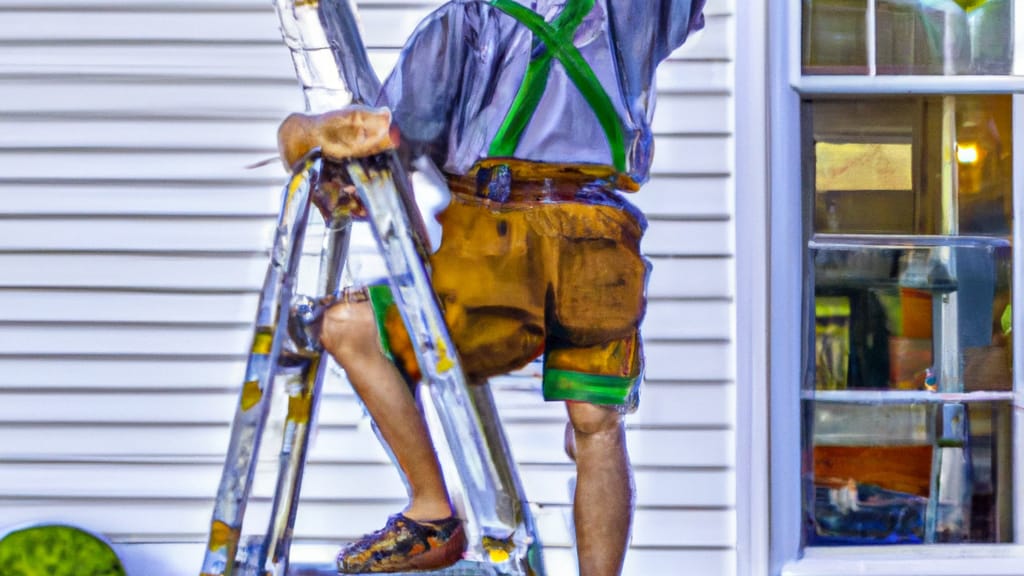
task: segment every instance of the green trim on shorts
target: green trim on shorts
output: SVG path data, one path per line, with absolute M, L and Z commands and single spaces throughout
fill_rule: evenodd
M 385 327 L 385 321 L 387 312 L 390 307 L 394 305 L 394 297 L 389 284 L 378 284 L 367 286 L 368 295 L 373 309 L 378 330 L 379 340 L 382 350 L 388 358 L 393 360 L 388 336 Z
M 545 368 L 543 380 L 543 392 L 545 400 L 561 400 L 582 401 L 594 404 L 611 405 L 622 405 L 626 404 L 632 390 L 640 376 L 626 377 L 591 374 L 557 369 Z

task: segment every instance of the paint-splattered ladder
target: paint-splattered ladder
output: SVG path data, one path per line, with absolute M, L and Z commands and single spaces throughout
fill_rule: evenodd
M 317 303 L 340 294 L 348 242 L 349 214 L 325 214 L 327 233 L 323 249 L 317 295 L 308 298 L 295 292 L 310 203 L 316 198 L 322 162 L 316 150 L 308 156 L 285 187 L 270 262 L 259 303 L 252 347 L 232 427 L 229 448 L 215 504 L 202 576 L 266 576 L 336 574 L 333 562 L 289 566 L 289 552 L 311 429 L 315 424 L 319 394 L 327 369 L 313 326 L 320 311 Z M 354 159 L 343 165 L 355 185 L 386 263 L 394 296 L 414 342 L 439 426 L 430 427 L 437 446 L 448 446 L 454 453 L 439 455 L 458 471 L 448 482 L 459 486 L 471 541 L 467 559 L 440 573 L 506 576 L 542 574 L 539 543 L 490 391 L 486 386 L 468 387 L 449 337 L 423 259 L 425 242 L 419 215 L 411 203 L 406 174 L 393 151 L 370 160 Z M 321 112 L 367 101 L 364 95 L 378 93 L 380 83 L 370 68 L 351 4 L 346 0 L 275 0 L 284 39 L 290 50 L 305 93 L 308 112 Z M 288 392 L 288 410 L 268 533 L 243 537 L 242 525 L 275 384 Z

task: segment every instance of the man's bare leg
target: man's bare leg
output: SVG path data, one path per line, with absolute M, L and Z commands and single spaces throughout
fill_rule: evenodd
M 333 306 L 325 313 L 321 336 L 324 346 L 345 370 L 349 380 L 366 407 L 403 471 L 410 487 L 410 502 L 403 514 L 410 519 L 424 521 L 448 518 L 453 513 L 438 461 L 423 418 L 407 385 L 396 368 L 381 350 L 373 311 L 369 302 L 350 303 L 344 302 Z
M 625 440 L 625 433 L 621 416 L 615 408 L 579 402 L 566 402 L 574 434 L 577 477 L 574 505 L 574 516 L 580 576 L 618 576 L 621 572 L 631 527 L 634 502 L 633 482 Z

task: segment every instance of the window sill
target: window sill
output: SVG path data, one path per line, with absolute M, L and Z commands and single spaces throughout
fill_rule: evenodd
M 1024 91 L 1024 77 L 1016 76 L 915 76 L 819 75 L 802 75 L 793 79 L 792 87 L 802 94 L 905 94 L 909 93 L 924 94 L 985 94 L 1015 93 Z
M 786 564 L 781 572 L 782 576 L 844 576 L 861 575 L 884 576 L 1020 576 L 1024 571 L 1024 545 L 941 545 L 937 546 L 899 546 L 887 547 L 883 550 L 847 548 L 819 548 L 806 550 L 803 558 Z

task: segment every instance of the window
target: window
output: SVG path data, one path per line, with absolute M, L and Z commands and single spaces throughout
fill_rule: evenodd
M 966 542 L 1009 542 L 1013 540 L 1012 433 L 1011 231 L 1012 227 L 1012 117 L 1010 96 L 806 98 L 805 179 L 811 222 L 807 256 L 810 279 L 804 297 L 810 300 L 806 329 L 812 332 L 803 395 L 807 545 Z
M 937 560 L 973 560 L 961 573 L 1019 574 L 1024 550 L 1022 383 L 1014 352 L 1014 305 L 1022 276 L 1017 244 L 1022 235 L 1019 217 L 1024 163 L 1014 149 L 1024 129 L 1023 60 L 1024 7 L 1010 0 L 789 0 L 788 15 L 776 16 L 771 27 L 773 51 L 787 64 L 789 85 L 775 90 L 783 103 L 773 105 L 772 129 L 788 134 L 773 139 L 773 170 L 785 174 L 773 182 L 773 212 L 773 293 L 772 322 L 783 326 L 782 315 L 797 319 L 789 332 L 772 331 L 773 554 L 777 571 L 787 574 L 883 573 L 882 557 L 896 574 L 934 574 Z M 959 574 L 961 569 L 946 561 L 941 574 Z M 787 301 L 788 290 L 800 295 Z

